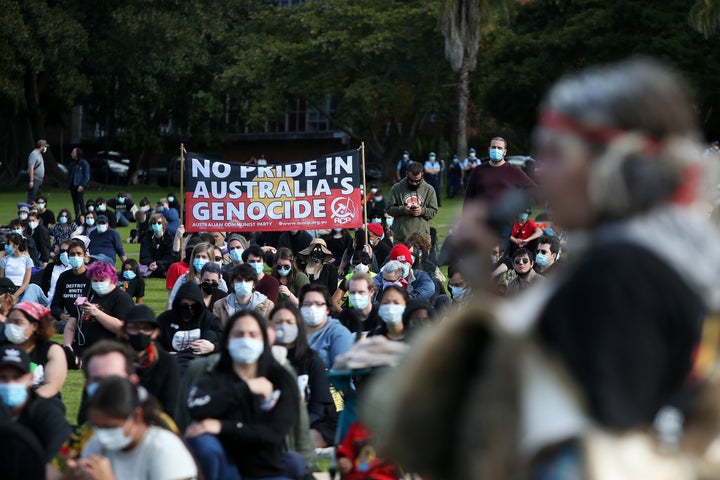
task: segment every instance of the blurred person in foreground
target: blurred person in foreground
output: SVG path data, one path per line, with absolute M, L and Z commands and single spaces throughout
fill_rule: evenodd
M 389 453 L 407 467 L 434 478 L 512 478 L 522 470 L 535 479 L 568 478 L 618 478 L 617 473 L 633 471 L 633 478 L 693 478 L 681 469 L 686 463 L 670 455 L 681 447 L 682 436 L 708 424 L 694 423 L 696 406 L 713 406 L 716 419 L 718 398 L 697 399 L 715 361 L 693 363 L 717 348 L 717 340 L 700 343 L 704 324 L 717 329 L 717 321 L 711 314 L 720 311 L 720 247 L 716 230 L 703 210 L 696 209 L 703 179 L 717 184 L 700 154 L 695 113 L 682 79 L 655 61 L 638 59 L 584 71 L 559 81 L 542 104 L 535 140 L 542 173 L 541 182 L 557 223 L 573 233 L 583 233 L 589 248 L 573 255 L 574 264 L 516 299 L 493 308 L 477 302 L 450 320 L 423 345 L 418 345 L 401 376 L 392 377 L 392 399 L 375 421 L 384 426 Z M 719 434 L 716 426 L 696 443 L 692 452 L 709 462 L 708 447 Z M 443 381 L 443 395 L 425 395 L 427 385 Z M 454 413 L 440 416 L 433 422 L 416 422 L 442 411 Z M 631 443 L 636 450 L 624 465 L 620 463 Z M 469 212 L 478 220 L 483 224 L 482 212 Z M 481 226 L 466 234 L 482 235 Z M 468 438 L 461 445 L 449 439 Z M 379 384 L 376 401 L 383 397 Z

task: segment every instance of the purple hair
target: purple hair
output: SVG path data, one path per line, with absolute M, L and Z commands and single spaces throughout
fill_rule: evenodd
M 116 272 L 113 266 L 106 262 L 99 261 L 95 261 L 88 266 L 86 271 L 86 275 L 89 279 L 93 280 L 98 280 L 100 281 L 110 279 L 112 283 L 116 283 L 118 280 Z

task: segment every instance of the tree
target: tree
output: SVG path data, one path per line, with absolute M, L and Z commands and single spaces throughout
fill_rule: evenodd
M 501 16 L 507 15 L 508 4 L 507 0 L 443 0 L 440 16 L 440 25 L 445 41 L 445 55 L 457 77 L 457 122 L 456 126 L 457 140 L 457 152 L 461 159 L 467 155 L 467 134 L 468 106 L 470 94 L 469 87 L 469 73 L 476 68 L 479 44 L 481 36 L 491 27 L 495 19 Z
M 321 2 L 307 2 L 291 9 L 279 9 L 267 6 L 253 10 L 246 24 L 231 34 L 226 49 L 229 55 L 224 72 L 219 77 L 222 87 L 232 97 L 233 113 L 244 122 L 260 128 L 268 117 L 284 114 L 287 105 L 300 99 L 319 110 L 331 123 L 333 129 L 341 130 L 356 142 L 365 141 L 370 158 L 384 161 L 387 174 L 393 167 L 401 151 L 412 144 L 432 114 L 442 119 L 448 108 L 446 100 L 452 86 L 452 78 L 442 55 L 440 34 L 437 28 L 438 1 L 434 0 L 401 1 L 397 0 L 329 0 Z M 331 108 L 327 108 L 327 98 L 331 98 Z
M 691 25 L 706 36 L 706 37 L 717 31 L 720 26 L 720 1 L 716 0 L 698 0 L 691 10 L 690 13 L 690 21 Z
M 37 140 L 46 136 L 46 128 L 48 124 L 62 125 L 62 114 L 70 109 L 81 92 L 87 88 L 87 80 L 77 67 L 87 50 L 87 34 L 79 20 L 78 8 L 71 2 L 48 2 L 37 0 L 22 1 L 0 0 L 0 63 L 4 66 L 0 71 L 0 160 L 7 170 L 6 179 L 13 178 L 19 169 L 27 168 L 25 164 L 27 156 Z M 45 155 L 47 175 L 60 182 L 62 176 L 52 155 Z
M 560 77 L 592 65 L 617 61 L 633 55 L 652 56 L 672 65 L 689 80 L 695 91 L 698 112 L 706 130 L 715 139 L 720 128 L 720 115 L 714 107 L 720 103 L 720 91 L 715 87 L 720 73 L 720 38 L 705 38 L 689 26 L 687 20 L 688 4 L 687 0 L 666 0 L 661 4 L 636 0 L 534 0 L 517 7 L 511 26 L 496 29 L 490 36 L 483 39 L 477 69 L 473 75 L 484 80 L 474 91 L 476 102 L 485 106 L 487 113 L 502 123 L 511 125 L 521 137 L 527 138 L 536 121 L 539 104 L 550 86 Z

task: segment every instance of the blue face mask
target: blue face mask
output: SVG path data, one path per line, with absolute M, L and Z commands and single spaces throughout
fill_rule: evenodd
M 461 296 L 464 291 L 463 287 L 453 286 L 451 284 L 450 289 L 451 293 L 453 298 L 457 298 L 457 297 Z
M 403 263 L 403 278 L 408 278 L 408 277 L 410 273 L 410 266 L 408 265 Z
M 291 271 L 291 267 L 289 266 L 279 266 L 278 269 L 278 273 L 282 276 L 288 276 Z
M 204 265 L 209 261 L 205 259 L 203 259 L 197 258 L 193 260 L 193 266 L 197 273 L 199 273 L 202 269 Z
M 89 226 L 93 226 L 95 223 L 95 219 L 93 218 L 87 218 L 86 220 L 86 224 Z
M 242 365 L 246 365 L 254 363 L 264 351 L 264 345 L 263 340 L 251 338 L 233 338 L 228 341 L 228 352 L 235 363 Z
M 108 225 L 106 224 L 101 224 L 97 226 L 97 230 L 99 233 L 103 233 L 107 232 L 108 228 Z
M 60 216 L 62 217 L 59 217 L 59 223 L 62 224 L 66 224 L 68 220 L 68 218 L 64 216 Z
M 59 256 L 59 259 L 62 265 L 66 266 L 70 266 L 69 261 L 68 253 L 66 252 L 61 252 Z
M 229 256 L 230 254 L 231 260 L 235 263 L 242 263 L 242 255 L 244 251 L 243 249 L 237 249 L 237 248 L 229 251 Z
M 99 383 L 95 382 L 97 383 L 92 383 L 87 385 L 86 387 L 86 391 L 88 395 L 90 398 L 95 394 L 99 386 Z
M 263 262 L 259 262 L 257 263 L 250 263 L 250 264 L 255 270 L 258 275 L 262 274 L 264 271 L 264 264 Z
M 125 198 L 123 197 L 119 197 L 117 200 L 119 204 L 124 204 L 125 202 Z
M 22 383 L 5 383 L 0 385 L 0 397 L 5 405 L 10 408 L 18 407 L 24 403 L 28 397 L 28 393 L 26 385 Z
M 127 280 L 131 280 L 135 278 L 136 278 L 136 274 L 134 271 L 130 270 L 125 270 L 123 273 L 123 277 Z
M 169 203 L 173 203 L 175 199 L 173 196 L 169 196 L 168 198 L 167 196 L 167 199 Z
M 393 224 L 394 219 L 392 218 L 386 218 L 386 223 L 387 227 L 391 227 Z
M 499 162 L 503 160 L 503 151 L 498 149 L 491 148 L 489 152 L 489 156 L 492 162 Z
M 7 255 L 13 255 L 15 252 L 15 248 L 8 244 L 7 243 L 4 247 L 4 249 Z
M 523 213 L 519 215 L 518 218 L 521 222 L 525 222 L 528 220 L 529 216 L 527 213 Z
M 535 258 L 535 263 L 541 267 L 545 267 L 549 264 L 549 260 L 548 256 L 540 253 L 538 253 Z
M 432 162 L 434 162 L 436 159 L 437 158 L 433 155 L 429 157 L 429 160 Z
M 18 228 L 20 229 L 12 230 L 12 233 L 15 233 L 22 236 L 23 234 L 23 230 L 22 228 Z
M 253 290 L 253 286 L 252 282 L 241 281 L 233 283 L 234 290 L 236 295 L 240 297 L 245 297 L 251 294 Z
M 102 281 L 92 281 L 91 284 L 91 288 L 99 295 L 103 295 L 107 294 L 110 289 L 110 282 Z
M 76 270 L 82 267 L 84 263 L 84 258 L 78 256 L 68 257 L 68 262 L 71 267 L 72 268 Z
M 159 233 L 163 231 L 163 227 L 162 224 L 153 223 L 152 225 L 152 229 L 154 233 Z

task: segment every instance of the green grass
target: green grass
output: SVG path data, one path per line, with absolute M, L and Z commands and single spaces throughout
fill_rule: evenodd
M 115 188 L 111 187 L 100 190 L 91 190 L 86 193 L 85 199 L 103 197 L 107 200 L 121 191 L 129 193 L 137 203 L 143 196 L 147 196 L 153 203 L 168 193 L 169 189 L 149 186 L 137 186 L 129 187 L 123 186 Z M 66 414 L 69 423 L 74 424 L 76 419 L 84 380 L 83 374 L 78 371 L 70 371 L 62 391 L 62 395 L 67 409 Z M 457 197 L 452 200 L 442 199 L 443 206 L 431 224 L 438 230 L 438 246 L 440 246 L 447 236 L 449 230 L 456 220 L 462 205 L 462 197 Z M 164 311 L 167 298 L 167 292 L 164 279 L 146 279 L 146 288 L 143 303 L 151 307 L 157 316 Z M 26 195 L 25 191 L 0 192 L 0 224 L 6 224 L 17 215 L 17 201 L 25 201 Z M 56 189 L 42 191 L 48 201 L 48 208 L 57 214 L 62 207 L 72 210 L 71 198 L 68 191 Z M 139 245 L 124 243 L 124 248 L 128 257 L 139 259 Z M 131 227 L 117 227 L 123 242 L 128 238 Z M 57 334 L 53 339 L 62 345 L 62 336 Z M 116 266 L 120 269 L 121 263 L 119 258 Z M 382 190 L 389 191 L 389 185 Z M 443 273 L 448 274 L 445 266 Z

